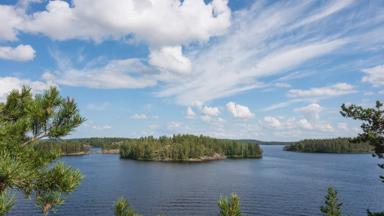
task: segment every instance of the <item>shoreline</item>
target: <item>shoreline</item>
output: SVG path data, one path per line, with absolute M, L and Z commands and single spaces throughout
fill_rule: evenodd
M 198 158 L 191 158 L 183 160 L 165 159 L 142 159 L 126 158 L 122 158 L 120 159 L 129 160 L 139 161 L 150 162 L 156 162 L 175 163 L 200 163 L 216 161 L 223 160 L 232 160 L 251 159 L 261 159 L 262 157 L 262 155 L 255 157 L 229 157 L 222 155 L 216 153 L 215 155 L 211 156 L 205 156 Z

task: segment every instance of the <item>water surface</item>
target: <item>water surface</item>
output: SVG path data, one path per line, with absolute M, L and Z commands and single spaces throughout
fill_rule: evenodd
M 77 191 L 71 194 L 64 205 L 59 208 L 56 215 L 113 215 L 112 205 L 114 200 L 121 196 L 126 196 L 136 210 L 145 215 L 156 215 L 163 213 L 170 215 L 217 215 L 217 200 L 220 196 L 235 192 L 241 197 L 241 205 L 244 215 L 284 215 L 288 216 L 307 215 L 320 215 L 319 209 L 328 186 L 332 185 L 337 188 L 340 198 L 344 203 L 345 212 L 354 215 L 366 215 L 366 209 L 384 210 L 384 184 L 380 182 L 378 177 L 382 172 L 376 165 L 378 160 L 367 154 L 326 154 L 298 153 L 282 151 L 282 146 L 262 146 L 265 156 L 261 159 L 231 160 L 216 161 L 207 163 L 185 163 L 143 162 L 119 159 L 118 155 L 106 155 L 96 154 L 81 156 L 64 157 L 62 161 L 81 170 L 86 177 Z M 40 215 L 33 203 L 19 200 L 11 215 Z

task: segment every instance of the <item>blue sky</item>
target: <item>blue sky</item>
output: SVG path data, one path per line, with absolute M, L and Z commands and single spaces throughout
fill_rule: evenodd
M 306 138 L 353 136 L 359 132 L 359 123 L 341 117 L 339 111 L 341 103 L 353 103 L 372 107 L 375 100 L 384 98 L 384 1 L 317 1 L 183 0 L 76 0 L 70 1 L 16 0 L 1 0 L 0 7 L 0 101 L 4 101 L 9 91 L 29 84 L 36 94 L 53 85 L 58 86 L 63 95 L 76 98 L 82 114 L 88 120 L 73 133 L 70 137 L 110 136 L 133 137 L 152 135 L 157 136 L 178 133 L 202 134 L 226 138 L 249 138 L 267 140 L 296 140 Z

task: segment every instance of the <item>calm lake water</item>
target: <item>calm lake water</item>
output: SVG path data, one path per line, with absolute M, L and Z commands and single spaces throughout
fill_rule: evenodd
M 85 156 L 67 157 L 61 159 L 71 166 L 79 168 L 86 177 L 77 191 L 71 194 L 64 205 L 59 208 L 56 215 L 113 215 L 113 201 L 121 196 L 127 197 L 134 208 L 139 212 L 148 216 L 163 213 L 170 215 L 217 215 L 217 200 L 220 195 L 227 195 L 234 191 L 240 196 L 242 210 L 245 215 L 283 215 L 287 216 L 308 215 L 320 215 L 319 207 L 323 202 L 323 198 L 329 185 L 335 186 L 339 193 L 339 197 L 344 203 L 344 210 L 351 215 L 366 215 L 366 209 L 379 210 L 384 210 L 384 184 L 379 181 L 378 176 L 383 173 L 376 165 L 378 160 L 367 154 L 342 155 L 338 154 L 317 154 L 286 152 L 282 150 L 282 146 L 262 146 L 265 156 L 261 159 L 227 160 L 204 163 L 181 164 L 177 163 L 143 162 L 128 160 L 120 160 L 118 155 L 108 155 L 94 154 Z M 19 200 L 11 215 L 40 215 L 33 203 Z

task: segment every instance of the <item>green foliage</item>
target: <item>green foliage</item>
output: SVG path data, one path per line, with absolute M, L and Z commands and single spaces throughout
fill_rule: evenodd
M 29 197 L 35 194 L 36 198 L 36 203 L 43 211 L 46 214 L 54 207 L 63 203 L 62 196 L 75 190 L 82 178 L 79 172 L 60 163 L 50 167 L 50 164 L 59 157 L 59 153 L 42 149 L 36 148 L 36 142 L 43 138 L 57 138 L 67 135 L 85 120 L 79 114 L 76 104 L 73 99 L 67 98 L 62 98 L 56 88 L 51 88 L 40 95 L 32 96 L 31 89 L 24 86 L 21 91 L 14 90 L 9 94 L 5 103 L 0 105 L 0 192 L 2 197 L 0 200 L 0 205 L 4 214 L 10 210 L 12 205 L 9 205 L 9 199 L 6 199 L 4 195 L 8 189 L 15 189 L 22 192 Z
M 134 140 L 130 138 L 110 137 L 93 137 L 89 138 L 83 138 L 66 140 L 64 141 L 69 141 L 82 143 L 82 144 L 95 147 L 101 147 L 103 151 L 104 150 L 119 149 L 120 144 L 125 141 L 132 140 Z
M 367 142 L 374 147 L 375 155 L 382 159 L 384 152 L 384 116 L 383 103 L 377 100 L 375 108 L 364 108 L 360 106 L 354 105 L 346 106 L 344 103 L 341 108 L 342 109 L 341 113 L 344 117 L 351 118 L 356 120 L 360 120 L 363 122 L 361 126 L 362 131 L 354 141 L 357 142 Z M 384 169 L 384 164 L 380 164 L 379 166 Z M 384 182 L 384 177 L 381 176 L 381 177 Z
M 71 155 L 82 154 L 86 154 L 90 151 L 90 146 L 82 142 L 75 140 L 60 140 L 54 139 L 56 140 L 42 140 L 34 144 L 35 149 L 40 150 L 38 151 L 43 151 L 56 153 L 62 155 Z
M 232 193 L 230 197 L 221 197 L 218 202 L 218 206 L 220 210 L 219 215 L 222 216 L 241 216 L 240 202 L 240 198 L 234 193 Z
M 359 120 L 363 122 L 361 126 L 362 131 L 354 141 L 357 142 L 366 142 L 373 146 L 375 151 L 374 155 L 381 159 L 384 159 L 384 114 L 383 103 L 377 100 L 374 108 L 364 108 L 360 106 L 356 105 L 352 105 L 346 106 L 344 103 L 341 107 L 341 115 L 345 117 L 354 119 Z M 378 213 L 372 213 L 368 211 L 368 215 L 384 215 L 384 212 Z M 380 168 L 384 169 L 384 162 L 378 165 Z M 384 183 L 384 176 L 380 176 L 381 179 Z
M 370 216 L 384 216 L 384 212 L 372 212 L 369 210 L 367 210 L 367 215 Z
M 335 191 L 331 186 L 330 188 L 329 186 L 327 195 L 325 197 L 325 203 L 320 209 L 324 216 L 341 216 L 342 214 L 341 208 L 342 204 L 342 203 L 339 202 L 337 196 L 337 191 Z
M 365 153 L 372 152 L 372 148 L 369 144 L 360 142 L 359 143 L 353 142 L 348 138 L 337 138 L 333 139 L 308 139 L 302 140 L 291 145 L 285 145 L 284 150 L 290 151 L 303 152 L 326 153 Z
M 231 158 L 260 158 L 262 155 L 262 151 L 259 145 L 246 143 L 230 140 L 224 140 L 216 139 L 204 136 L 184 135 L 175 135 L 171 137 L 166 137 L 164 136 L 159 138 L 149 137 L 145 137 L 133 140 L 128 140 L 123 142 L 120 147 L 120 154 L 121 158 L 129 159 L 142 160 L 173 161 L 184 161 L 220 159 L 224 157 Z
M 56 210 L 56 206 L 58 206 L 64 204 L 64 199 L 63 201 L 61 193 L 54 191 L 52 192 L 46 192 L 42 194 L 37 195 L 36 200 L 36 206 L 40 208 L 42 212 L 46 215 L 48 215 L 49 211 L 52 210 L 55 212 Z
M 0 193 L 0 216 L 2 216 L 7 215 L 5 214 L 11 210 L 15 202 L 15 198 L 14 195 L 10 195 L 7 191 L 4 191 Z
M 136 213 L 134 209 L 130 207 L 130 205 L 127 199 L 123 197 L 120 197 L 114 204 L 114 210 L 115 216 L 140 216 L 140 214 Z

